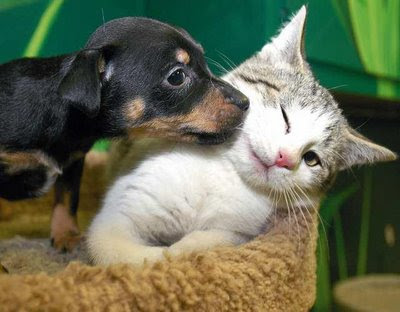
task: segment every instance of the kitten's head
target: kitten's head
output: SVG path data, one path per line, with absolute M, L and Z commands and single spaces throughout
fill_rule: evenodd
M 307 9 L 303 6 L 300 10 L 272 41 L 264 46 L 262 50 L 231 72 L 225 78 L 249 97 L 251 103 L 249 113 L 229 155 L 242 177 L 254 186 L 284 192 L 302 194 L 302 190 L 317 198 L 330 185 L 338 171 L 357 165 L 382 161 L 394 160 L 396 156 L 393 152 L 366 139 L 350 127 L 330 93 L 315 80 L 304 56 L 304 29 Z

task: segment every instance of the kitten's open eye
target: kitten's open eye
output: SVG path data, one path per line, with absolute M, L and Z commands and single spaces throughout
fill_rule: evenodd
M 173 86 L 176 87 L 181 86 L 186 80 L 187 76 L 183 70 L 182 68 L 179 68 L 170 73 L 167 79 L 168 83 Z
M 318 156 L 315 152 L 311 151 L 307 151 L 303 156 L 303 158 L 305 162 L 308 166 L 313 167 L 319 164 L 319 165 L 321 164 L 320 160 Z

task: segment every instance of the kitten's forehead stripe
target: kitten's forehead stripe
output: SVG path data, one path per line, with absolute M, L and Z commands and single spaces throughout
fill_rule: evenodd
M 266 85 L 271 88 L 279 92 L 280 90 L 280 88 L 274 84 L 266 80 L 265 78 L 261 77 L 253 78 L 255 77 L 250 77 L 246 75 L 243 73 L 238 73 L 238 77 L 244 81 L 253 84 L 262 84 Z

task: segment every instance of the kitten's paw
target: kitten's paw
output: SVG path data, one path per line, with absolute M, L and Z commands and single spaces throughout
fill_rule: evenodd
M 141 266 L 146 263 L 151 264 L 164 259 L 164 253 L 167 247 L 158 247 L 142 245 L 134 242 L 133 238 L 118 237 L 111 234 L 107 235 L 102 235 L 105 233 L 97 233 L 89 232 L 86 241 L 88 253 L 93 264 L 98 265 L 108 265 L 120 263 L 127 263 L 136 266 Z
M 214 231 L 195 231 L 190 233 L 182 238 L 181 240 L 170 246 L 168 250 L 171 255 L 176 256 L 185 253 L 190 253 L 200 251 L 208 250 L 216 247 L 229 246 L 233 246 L 237 244 L 236 238 L 235 234 L 225 231 L 212 230 Z

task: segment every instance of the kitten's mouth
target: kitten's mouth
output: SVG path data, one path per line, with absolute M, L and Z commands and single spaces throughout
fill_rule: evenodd
M 267 174 L 270 169 L 275 166 L 275 163 L 271 164 L 269 164 L 260 157 L 257 153 L 253 147 L 249 138 L 247 137 L 245 137 L 245 141 L 246 139 L 248 150 L 249 148 L 250 160 L 252 161 L 255 168 L 258 171 L 264 174 L 264 175 Z
M 265 170 L 267 170 L 274 166 L 274 164 L 270 165 L 266 164 L 257 154 L 250 146 L 250 152 L 253 159 L 258 165 L 258 167 L 262 167 Z

